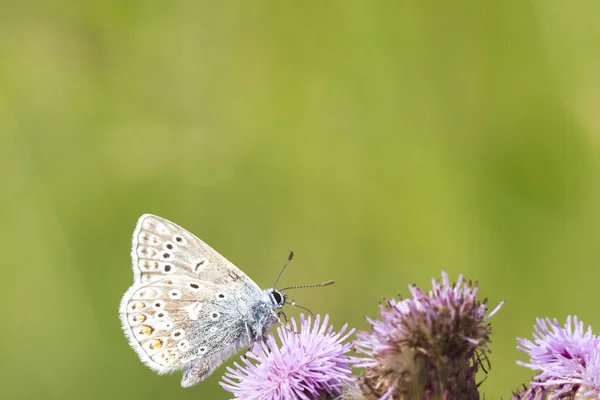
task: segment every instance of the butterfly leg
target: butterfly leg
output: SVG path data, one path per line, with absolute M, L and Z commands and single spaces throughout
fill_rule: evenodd
M 261 341 L 266 345 L 268 352 L 271 352 L 271 350 L 269 346 L 267 340 L 266 342 L 266 337 L 265 337 L 258 339 Z M 255 344 L 251 344 L 243 356 L 245 360 L 246 358 L 246 353 L 251 352 L 252 352 L 253 349 Z
M 251 329 L 247 322 L 246 324 L 245 322 L 246 333 L 248 338 L 248 342 L 250 343 L 249 347 L 243 356 L 245 360 L 246 358 L 246 353 L 251 352 L 253 348 L 255 343 L 255 339 L 253 337 Z
M 266 346 L 268 352 L 271 353 L 272 351 L 269 345 L 267 340 L 267 336 L 265 335 L 263 335 L 260 339 L 260 341 L 264 343 Z
M 277 313 L 277 317 L 283 316 L 285 320 L 285 324 L 287 325 L 288 321 L 286 314 L 282 311 L 280 311 Z
M 297 334 L 299 333 L 292 330 L 288 327 L 288 320 L 286 315 L 283 311 L 279 311 L 277 314 L 277 317 L 283 316 L 285 320 L 285 324 L 284 325 L 281 321 L 280 319 L 279 322 L 282 323 L 284 330 L 285 329 L 291 333 Z

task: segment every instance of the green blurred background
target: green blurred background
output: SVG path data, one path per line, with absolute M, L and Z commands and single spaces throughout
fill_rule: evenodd
M 482 388 L 488 399 L 505 398 L 532 374 L 518 365 L 515 337 L 530 337 L 536 316 L 564 317 L 573 312 L 600 330 L 600 315 L 596 312 L 600 242 L 600 4 L 596 1 L 402 2 L 212 2 L 26 1 L 0 5 L 0 131 L 2 264 L 0 390 L 1 399 L 171 399 L 228 398 L 217 382 L 223 370 L 192 389 L 179 388 L 180 373 L 159 377 L 141 364 L 121 332 L 117 311 L 120 298 L 132 281 L 129 253 L 131 233 L 140 214 L 152 213 L 171 219 L 204 239 L 264 287 L 271 285 L 291 249 L 297 254 L 280 285 L 337 280 L 333 287 L 293 292 L 295 301 L 320 313 L 329 313 L 337 327 L 346 322 L 365 330 L 364 315 L 376 315 L 379 298 L 404 293 L 411 282 L 430 288 L 430 279 L 446 269 L 455 280 L 459 273 L 480 282 L 480 292 L 493 306 L 507 298 L 507 305 L 493 318 L 492 369 Z

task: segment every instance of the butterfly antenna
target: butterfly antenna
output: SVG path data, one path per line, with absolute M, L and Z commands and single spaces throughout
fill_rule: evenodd
M 285 304 L 300 308 L 306 311 L 308 311 L 314 318 L 314 316 L 313 312 L 309 309 L 305 307 L 298 305 L 292 300 L 292 302 L 286 302 Z
M 294 286 L 281 289 L 278 289 L 281 291 L 293 289 L 303 288 L 307 288 L 320 287 L 328 286 L 335 283 L 333 280 L 329 280 L 319 284 L 305 285 Z
M 273 286 L 273 288 L 275 288 L 283 272 L 287 266 L 291 261 L 293 258 L 293 251 L 290 251 L 288 258 L 288 259 L 280 271 L 277 277 Z

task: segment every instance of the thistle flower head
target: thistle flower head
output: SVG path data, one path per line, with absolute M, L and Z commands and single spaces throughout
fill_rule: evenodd
M 516 362 L 520 365 L 539 372 L 531 383 L 529 388 L 523 389 L 529 393 L 547 392 L 551 394 L 551 398 L 557 399 L 578 397 L 583 398 L 592 396 L 596 398 L 600 398 L 600 343 L 598 337 L 592 334 L 591 326 L 585 329 L 584 324 L 575 317 L 569 316 L 565 324 L 562 328 L 557 320 L 543 319 L 537 319 L 537 323 L 534 327 L 533 341 L 520 338 L 516 339 L 520 345 L 517 349 L 528 354 L 530 358 L 529 362 Z
M 222 379 L 221 386 L 238 398 L 247 400 L 312 399 L 334 399 L 341 395 L 346 386 L 353 383 L 350 364 L 352 358 L 345 354 L 350 351 L 351 345 L 343 342 L 353 333 L 354 329 L 347 331 L 347 324 L 338 333 L 328 324 L 330 316 L 326 315 L 321 324 L 321 317 L 317 315 L 313 324 L 311 317 L 305 318 L 301 315 L 299 332 L 295 320 L 291 319 L 291 326 L 276 328 L 281 347 L 272 334 L 254 348 L 259 350 L 256 355 L 251 352 L 246 353 L 247 358 L 242 358 L 243 366 L 236 362 L 234 368 L 229 367 Z
M 479 398 L 475 374 L 489 350 L 491 327 L 486 321 L 501 307 L 502 303 L 486 317 L 486 300 L 477 300 L 478 286 L 470 282 L 464 282 L 461 274 L 456 284 L 450 284 L 447 273 L 443 272 L 441 282 L 432 280 L 432 291 L 427 293 L 414 286 L 409 287 L 412 297 L 398 301 L 390 299 L 380 306 L 380 320 L 367 319 L 372 328 L 372 332 L 360 332 L 354 344 L 357 352 L 367 355 L 355 365 L 366 368 L 362 383 L 364 392 L 380 397 L 397 399 L 454 398 L 468 399 Z

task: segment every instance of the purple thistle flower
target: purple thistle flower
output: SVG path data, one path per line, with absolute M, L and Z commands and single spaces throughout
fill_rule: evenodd
M 518 392 L 513 392 L 513 396 L 510 400 L 544 400 L 550 398 L 552 392 L 550 387 L 550 389 L 543 386 L 529 386 L 523 385 L 523 389 Z
M 354 328 L 345 333 L 347 324 L 338 332 L 334 332 L 333 327 L 328 325 L 329 318 L 326 314 L 321 325 L 321 317 L 317 315 L 312 325 L 310 316 L 306 319 L 300 315 L 300 331 L 298 333 L 295 319 L 291 319 L 291 328 L 281 326 L 276 329 L 282 346 L 278 346 L 274 336 L 270 333 L 265 342 L 256 345 L 257 355 L 250 352 L 246 353 L 248 359 L 242 357 L 243 366 L 236 362 L 234 368 L 228 367 L 220 383 L 226 390 L 234 394 L 236 398 L 248 400 L 324 399 L 333 399 L 339 397 L 347 386 L 353 384 L 354 379 L 351 375 L 351 357 L 347 355 L 351 348 L 350 343 L 342 343 L 354 332 Z M 251 357 L 255 362 L 249 361 Z
M 412 297 L 400 301 L 388 300 L 380 308 L 380 320 L 367 319 L 372 328 L 372 332 L 360 332 L 354 344 L 357 352 L 367 356 L 354 365 L 366 369 L 361 382 L 363 392 L 367 395 L 388 399 L 421 399 L 444 398 L 479 399 L 475 374 L 482 365 L 482 359 L 487 361 L 488 346 L 491 327 L 486 321 L 501 308 L 502 302 L 486 317 L 486 300 L 477 300 L 478 284 L 464 282 L 461 274 L 456 284 L 450 284 L 446 273 L 442 271 L 442 282 L 432 280 L 433 289 L 428 294 L 413 285 L 409 287 Z
M 522 392 L 528 391 L 535 394 L 543 392 L 550 393 L 552 399 L 570 399 L 576 396 L 600 398 L 600 343 L 598 337 L 592 334 L 591 327 L 584 329 L 584 324 L 575 317 L 568 316 L 566 324 L 562 328 L 557 320 L 543 319 L 537 319 L 537 323 L 534 327 L 533 342 L 527 339 L 518 338 L 519 345 L 517 349 L 528 354 L 530 358 L 529 362 L 517 361 L 519 365 L 530 368 L 535 371 L 541 371 L 535 377 L 529 388 L 525 388 Z M 526 398 L 520 393 L 513 398 Z M 528 398 L 543 398 L 541 396 L 535 397 Z

